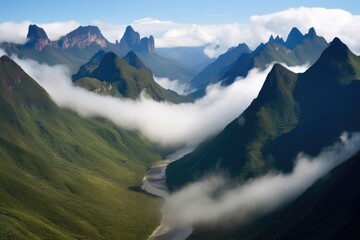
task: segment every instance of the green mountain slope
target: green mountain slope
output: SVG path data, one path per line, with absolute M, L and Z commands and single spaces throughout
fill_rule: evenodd
M 291 171 L 294 157 L 301 151 L 311 155 L 316 155 L 325 146 L 332 144 L 343 131 L 360 131 L 360 112 L 353 104 L 360 101 L 360 58 L 352 53 L 337 37 L 322 54 L 318 61 L 303 74 L 295 74 L 276 63 L 268 76 L 258 96 L 244 112 L 244 113 L 232 122 L 216 137 L 202 144 L 192 153 L 169 165 L 166 172 L 167 176 L 167 182 L 172 190 L 209 172 L 220 170 L 226 170 L 232 177 L 247 178 L 259 175 L 273 168 L 285 171 Z
M 144 91 L 152 98 L 157 101 L 182 102 L 190 101 L 189 99 L 179 95 L 173 91 L 164 89 L 154 81 L 152 73 L 143 63 L 133 51 L 130 51 L 123 59 L 112 52 L 105 53 L 100 51 L 91 58 L 89 62 L 82 66 L 77 74 L 73 75 L 74 83 L 91 91 L 94 91 L 115 96 L 124 97 L 135 99 L 139 97 L 142 91 Z
M 17 65 L 5 55 L 0 60 L 0 189 L 0 239 L 146 239 L 160 221 L 160 213 L 156 211 L 159 204 L 158 200 L 145 194 L 139 193 L 137 189 L 147 168 L 160 157 L 150 144 L 133 132 L 125 131 L 102 119 L 84 119 L 73 113 L 59 108 L 52 102 L 46 92 Z
M 355 239 L 360 235 L 360 231 L 358 227 L 360 223 L 360 210 L 358 206 L 360 199 L 360 152 L 356 155 L 342 164 L 320 179 L 296 200 L 274 213 L 262 218 L 247 226 L 236 229 L 219 231 L 215 232 L 197 231 L 190 239 L 257 239 L 344 239 Z

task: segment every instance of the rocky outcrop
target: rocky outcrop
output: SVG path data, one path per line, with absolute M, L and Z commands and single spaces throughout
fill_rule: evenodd
M 92 46 L 96 46 L 101 48 L 105 48 L 110 44 L 102 34 L 98 27 L 94 26 L 80 26 L 80 27 L 73 31 L 69 33 L 58 41 L 59 47 L 66 49 L 71 48 L 77 47 L 80 48 L 84 48 Z
M 130 25 L 126 29 L 124 34 L 120 41 L 119 46 L 122 49 L 128 50 L 126 51 L 132 50 L 136 52 L 141 52 L 154 53 L 155 51 L 155 46 L 154 37 L 152 36 L 148 37 L 140 38 L 140 34 L 134 30 Z
M 27 41 L 26 45 L 29 47 L 33 47 L 34 48 L 38 51 L 42 51 L 45 47 L 51 44 L 51 42 L 48 37 L 46 33 L 43 28 L 41 28 L 34 24 L 35 25 L 29 25 L 27 37 Z

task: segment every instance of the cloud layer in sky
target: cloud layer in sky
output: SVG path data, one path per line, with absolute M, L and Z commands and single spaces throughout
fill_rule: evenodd
M 167 224 L 169 228 L 180 228 L 185 226 L 194 225 L 224 227 L 239 226 L 250 222 L 260 216 L 270 212 L 296 198 L 315 182 L 319 178 L 344 161 L 348 159 L 360 150 L 360 133 L 348 134 L 344 133 L 341 137 L 339 142 L 325 149 L 316 157 L 312 158 L 303 154 L 299 154 L 292 172 L 287 174 L 271 172 L 261 177 L 250 180 L 244 183 L 240 183 L 234 186 L 234 182 L 220 176 L 208 176 L 202 180 L 191 184 L 167 198 L 164 208 L 164 216 L 163 223 Z
M 335 37 L 339 37 L 345 43 L 355 52 L 360 54 L 360 34 L 356 34 L 360 26 L 360 15 L 354 15 L 344 10 L 339 9 L 311 8 L 299 7 L 301 8 L 292 8 L 282 11 L 264 15 L 251 17 L 249 23 L 235 23 L 212 25 L 186 24 L 172 22 L 149 18 L 144 18 L 130 23 L 136 31 L 140 32 L 142 36 L 154 35 L 156 47 L 197 46 L 209 44 L 205 52 L 211 57 L 216 57 L 231 47 L 243 42 L 247 44 L 253 49 L 258 46 L 261 42 L 266 42 L 271 34 L 280 36 L 286 38 L 292 27 L 298 27 L 303 33 L 307 32 L 310 27 L 315 27 L 318 34 L 324 36 L 329 42 Z M 8 22 L 0 23 L 0 41 L 11 41 L 19 43 L 24 43 L 26 39 L 27 28 L 31 21 L 25 21 L 20 23 Z M 40 23 L 39 26 L 43 27 L 48 34 L 51 40 L 55 40 L 76 28 L 80 23 L 73 21 L 66 22 Z M 109 41 L 114 42 L 120 39 L 124 32 L 126 25 L 118 25 L 96 20 L 89 24 L 98 25 L 104 35 Z
M 158 102 L 146 97 L 144 93 L 138 100 L 122 99 L 106 96 L 102 96 L 73 86 L 71 80 L 69 70 L 63 66 L 50 66 L 30 60 L 23 60 L 13 57 L 16 62 L 48 92 L 52 98 L 59 106 L 71 109 L 83 116 L 100 116 L 109 119 L 119 126 L 127 129 L 136 130 L 153 142 L 163 146 L 195 145 L 206 138 L 221 131 L 225 126 L 243 112 L 246 108 L 257 95 L 266 77 L 272 66 L 270 66 L 264 71 L 260 71 L 256 69 L 251 70 L 246 78 L 237 81 L 227 87 L 221 87 L 220 84 L 210 86 L 207 90 L 206 96 L 193 103 L 173 104 L 165 102 Z M 305 71 L 307 67 L 291 67 L 291 69 L 297 72 L 301 72 Z

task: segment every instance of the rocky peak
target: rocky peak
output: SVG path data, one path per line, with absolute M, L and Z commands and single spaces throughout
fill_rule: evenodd
M 30 47 L 34 47 L 37 51 L 42 51 L 46 46 L 50 45 L 50 41 L 46 33 L 43 28 L 38 27 L 37 25 L 33 24 L 34 25 L 29 25 L 27 37 L 27 41 L 26 45 Z
M 298 28 L 294 27 L 293 27 L 290 32 L 286 41 L 286 46 L 291 49 L 292 49 L 297 45 L 301 43 L 304 39 L 304 37 L 302 33 L 300 32 Z
M 59 42 L 59 46 L 66 49 L 75 47 L 82 48 L 83 48 L 91 46 L 96 46 L 101 48 L 105 48 L 108 46 L 108 42 L 104 36 L 102 34 L 98 27 L 94 26 L 81 26 L 76 29 L 60 39 Z
M 285 43 L 283 39 L 277 35 L 274 39 L 273 35 L 271 35 L 269 39 L 268 43 L 275 43 L 280 45 L 284 45 L 284 43 Z
M 129 64 L 138 69 L 141 69 L 146 68 L 144 64 L 136 54 L 135 52 L 131 51 L 123 58 L 129 63 Z
M 120 41 L 119 46 L 120 44 L 120 48 L 124 49 L 131 50 L 138 52 L 142 52 L 153 53 L 155 52 L 155 48 L 154 37 L 152 36 L 148 37 L 140 38 L 140 34 L 134 30 L 130 25 L 126 29 L 124 34 Z
M 304 37 L 307 38 L 312 38 L 317 36 L 317 34 L 314 28 L 312 27 L 311 27 L 308 32 Z

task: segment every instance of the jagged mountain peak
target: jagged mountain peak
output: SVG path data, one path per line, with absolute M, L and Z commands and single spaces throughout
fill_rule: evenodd
M 285 43 L 283 39 L 278 35 L 274 38 L 273 35 L 271 35 L 268 41 L 268 43 L 272 44 L 275 43 L 280 45 L 284 45 L 284 43 Z
M 138 57 L 134 51 L 129 51 L 127 55 L 124 58 L 130 65 L 138 69 L 142 69 L 146 68 L 146 67 L 139 57 Z
M 75 47 L 82 48 L 93 46 L 96 46 L 102 48 L 106 48 L 109 44 L 107 40 L 102 34 L 99 28 L 96 26 L 88 25 L 90 26 L 80 26 L 63 37 L 59 40 L 59 46 L 66 49 Z
M 293 27 L 290 32 L 288 36 L 286 42 L 286 46 L 291 49 L 292 49 L 297 45 L 301 43 L 304 39 L 304 35 L 302 34 L 298 28 L 294 27 Z
M 305 37 L 310 38 L 316 37 L 317 35 L 316 31 L 315 31 L 314 27 L 311 27 L 308 31 L 308 32 L 305 36 Z
M 44 29 L 34 24 L 30 24 L 28 28 L 27 39 L 28 39 L 26 45 L 30 47 L 34 47 L 37 51 L 41 51 L 47 46 L 50 44 L 50 41 Z
M 142 52 L 153 53 L 155 52 L 155 43 L 154 38 L 152 35 L 148 37 L 140 38 L 140 34 L 137 32 L 129 25 L 130 26 L 127 26 L 124 34 L 120 41 L 120 48 L 131 50 L 138 52 Z

